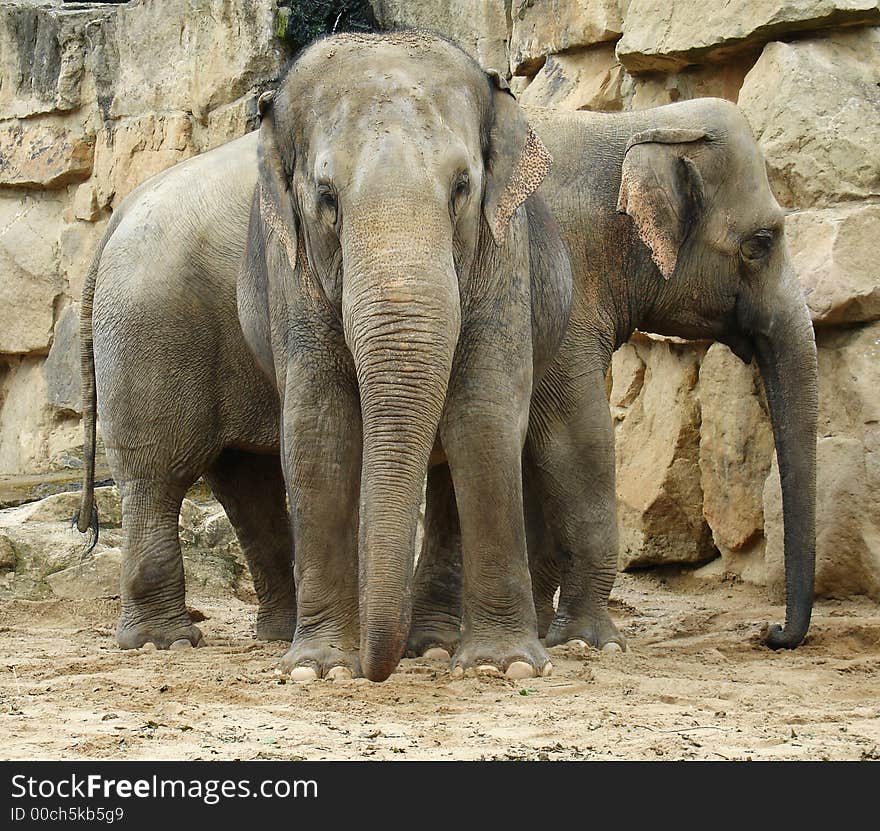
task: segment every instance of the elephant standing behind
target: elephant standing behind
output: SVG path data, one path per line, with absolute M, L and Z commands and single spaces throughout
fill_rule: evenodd
M 783 230 L 784 215 L 769 189 L 764 160 L 746 120 L 735 105 L 719 99 L 699 99 L 626 114 L 528 110 L 529 119 L 555 158 L 553 168 L 539 191 L 558 219 L 571 255 L 574 293 L 570 326 L 562 346 L 534 396 L 525 463 L 526 508 L 529 520 L 531 570 L 540 632 L 549 645 L 575 640 L 601 647 L 625 643 L 608 615 L 608 598 L 616 574 L 618 550 L 615 487 L 614 433 L 603 382 L 613 353 L 635 330 L 723 342 L 746 363 L 756 356 L 765 387 L 781 476 L 787 606 L 785 627 L 771 626 L 765 640 L 770 647 L 796 647 L 803 639 L 810 623 L 815 571 L 815 464 L 818 384 L 815 343 L 807 306 L 788 253 Z M 428 536 L 420 570 L 410 651 L 419 655 L 430 647 L 455 648 L 458 615 L 455 522 L 442 485 L 428 493 Z M 546 419 L 544 401 L 552 401 L 561 420 Z M 553 608 L 553 594 L 560 588 L 558 609 Z

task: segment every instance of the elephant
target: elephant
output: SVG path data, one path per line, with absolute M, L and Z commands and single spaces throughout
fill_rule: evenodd
M 530 128 L 510 91 L 455 45 L 432 34 L 413 31 L 379 35 L 345 34 L 322 40 L 300 55 L 276 92 L 261 99 L 259 182 L 252 202 L 246 251 L 238 283 L 238 310 L 244 336 L 264 373 L 279 390 L 281 459 L 293 527 L 298 618 L 293 642 L 282 663 L 298 678 L 359 675 L 378 682 L 390 676 L 404 651 L 410 628 L 413 570 L 422 487 L 429 467 L 444 465 L 455 483 L 463 560 L 461 641 L 452 660 L 453 672 L 487 665 L 518 678 L 549 672 L 549 658 L 539 641 L 529 575 L 522 492 L 522 458 L 532 391 L 562 340 L 570 306 L 571 278 L 561 234 L 534 192 L 551 166 L 550 156 Z
M 604 383 L 613 352 L 636 331 L 722 342 L 747 364 L 756 357 L 766 393 L 780 471 L 783 501 L 786 621 L 769 627 L 764 640 L 770 648 L 795 648 L 803 641 L 810 623 L 815 575 L 815 488 L 817 408 L 817 358 L 811 319 L 784 240 L 784 215 L 769 186 L 764 159 L 744 116 L 734 104 L 720 99 L 696 99 L 632 113 L 568 112 L 526 107 L 529 120 L 555 158 L 553 168 L 539 190 L 559 222 L 571 256 L 575 296 L 566 338 L 534 394 L 533 409 L 546 397 L 555 398 L 563 422 L 532 418 L 526 448 L 524 479 L 531 573 L 540 634 L 548 646 L 568 642 L 608 649 L 625 649 L 627 644 L 608 614 L 608 599 L 618 567 L 614 435 Z M 407 652 L 418 655 L 430 650 L 454 650 L 458 635 L 460 572 L 456 519 L 447 481 L 429 480 L 426 545 L 418 564 L 413 624 Z
M 177 524 L 183 494 L 203 474 L 230 517 L 252 572 L 258 597 L 257 636 L 293 640 L 281 663 L 298 680 L 363 676 L 378 682 L 390 676 L 404 651 L 410 628 L 415 543 L 423 484 L 429 469 L 442 467 L 455 481 L 463 559 L 463 636 L 452 662 L 457 672 L 488 665 L 515 678 L 549 673 L 551 666 L 538 634 L 528 566 L 521 464 L 532 392 L 563 338 L 571 305 L 571 269 L 558 226 L 536 191 L 553 161 L 504 83 L 450 42 L 430 33 L 411 31 L 380 35 L 339 33 L 303 50 L 274 93 L 261 96 L 259 131 L 177 165 L 135 189 L 114 214 L 84 284 L 81 335 L 87 460 L 78 528 L 93 524 L 95 414 L 122 497 L 124 542 L 118 643 L 124 648 L 197 646 L 203 638 L 188 616 Z

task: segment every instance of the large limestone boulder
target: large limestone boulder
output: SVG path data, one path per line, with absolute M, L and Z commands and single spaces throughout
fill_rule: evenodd
M 623 30 L 623 21 L 618 0 L 512 0 L 511 9 L 512 28 L 510 38 L 510 66 L 514 75 L 533 75 L 543 64 L 548 55 L 617 39 Z
M 859 323 L 880 319 L 880 248 L 880 205 L 869 203 L 854 203 L 826 209 L 795 212 L 786 219 L 786 232 L 794 266 L 800 280 L 805 288 L 807 301 L 814 323 L 822 326 Z
M 117 548 L 108 548 L 102 547 L 73 565 L 47 575 L 45 579 L 53 596 L 64 599 L 79 600 L 88 600 L 111 599 L 119 596 L 119 584 L 121 569 L 121 550 Z
M 732 55 L 795 32 L 829 27 L 880 23 L 880 8 L 875 0 L 738 0 L 708 6 L 698 0 L 630 0 L 617 53 L 621 62 L 630 72 L 675 71 L 692 64 L 728 59 Z
M 755 56 L 744 56 L 720 65 L 687 67 L 678 72 L 667 74 L 655 72 L 636 75 L 630 75 L 622 70 L 621 95 L 625 110 L 640 110 L 694 98 L 709 97 L 723 98 L 736 103 L 745 78 L 755 63 Z
M 66 295 L 77 302 L 81 296 L 84 281 L 93 258 L 107 225 L 107 219 L 102 216 L 98 221 L 90 222 L 75 219 L 61 223 L 59 238 L 59 262 L 60 270 L 66 284 Z M 94 184 L 92 180 L 76 190 L 77 194 L 82 188 Z
M 429 29 L 450 37 L 470 54 L 486 69 L 494 69 L 503 76 L 509 75 L 507 43 L 508 39 L 507 0 L 370 0 L 376 19 L 381 28 L 412 27 Z
M 46 352 L 51 341 L 54 319 L 54 304 L 63 289 L 59 272 L 58 235 L 62 204 L 57 198 L 35 194 L 8 196 L 0 193 L 0 352 L 11 353 Z
M 716 343 L 711 346 L 701 364 L 698 389 L 701 413 L 699 458 L 704 516 L 711 529 L 715 545 L 723 555 L 730 555 L 748 548 L 763 535 L 763 491 L 774 453 L 774 442 L 762 390 L 762 384 L 756 365 L 744 365 L 726 346 Z
M 30 599 L 45 599 L 54 596 L 49 579 L 57 573 L 67 572 L 61 579 L 61 596 L 71 597 L 69 585 L 77 579 L 81 580 L 81 587 L 86 589 L 82 568 L 90 558 L 86 551 L 87 538 L 77 532 L 70 522 L 79 506 L 79 493 L 67 492 L 16 508 L 0 511 L 0 536 L 14 553 L 14 573 L 11 581 L 5 581 L 14 596 Z M 114 487 L 96 488 L 96 500 L 101 523 L 100 539 L 94 553 L 100 565 L 103 586 L 107 585 L 105 552 L 107 548 L 118 548 L 121 542 L 121 513 L 119 499 Z M 81 599 L 94 599 L 95 587 L 91 587 Z M 118 595 L 118 570 L 115 581 L 116 589 L 111 596 Z
M 242 96 L 253 87 L 277 76 L 287 57 L 285 46 L 274 37 L 277 3 L 273 0 L 143 0 L 119 7 L 115 20 L 118 69 L 110 115 L 114 118 L 175 111 L 191 113 L 195 121 L 204 122 L 211 111 Z
M 615 57 L 613 45 L 602 44 L 597 46 L 549 56 L 540 70 L 519 97 L 520 102 L 527 106 L 552 107 L 569 110 L 585 109 L 603 111 L 613 111 L 622 109 L 621 87 L 624 74 Z
M 611 388 L 609 392 L 609 400 L 612 416 L 615 422 L 621 421 L 626 417 L 628 410 L 636 400 L 644 387 L 646 366 L 636 347 L 633 343 L 626 343 L 613 353 L 610 374 Z
M 57 0 L 0 3 L 0 112 L 6 118 L 24 118 L 42 113 L 76 110 L 84 103 L 86 85 L 101 89 L 109 82 L 112 71 L 106 58 L 112 53 L 112 22 L 116 9 L 112 6 L 89 4 L 66 5 Z
M 643 382 L 639 392 L 616 426 L 617 493 L 620 531 L 620 568 L 668 563 L 699 563 L 715 556 L 710 530 L 703 517 L 699 459 L 700 427 L 699 404 L 694 394 L 698 379 L 702 347 L 642 337 L 632 345 L 644 367 Z M 615 380 L 612 389 L 612 406 L 619 407 L 632 396 L 640 371 L 631 354 L 626 354 L 629 379 Z
M 195 139 L 200 153 L 255 130 L 259 126 L 258 105 L 258 95 L 255 90 L 227 104 L 218 107 L 210 113 L 205 125 L 195 123 Z
M 56 325 L 52 346 L 48 356 L 42 367 L 47 387 L 47 397 L 50 404 L 57 409 L 78 413 L 82 413 L 79 323 L 79 304 L 73 304 L 64 309 Z
M 151 114 L 129 118 L 101 129 L 98 134 L 95 161 L 94 183 L 98 207 L 116 208 L 125 196 L 150 177 L 193 155 L 195 151 L 192 135 L 192 119 L 183 112 L 167 114 Z
M 872 198 L 880 195 L 880 99 L 880 27 L 841 32 L 825 38 L 768 44 L 744 83 L 738 99 L 755 132 L 767 160 L 771 184 L 778 199 L 787 207 L 819 207 L 845 200 Z
M 94 151 L 93 143 L 88 136 L 80 131 L 72 134 L 55 120 L 13 119 L 0 122 L 0 186 L 11 186 L 43 188 L 60 188 L 77 181 L 85 180 L 91 173 Z
M 47 384 L 41 358 L 25 357 L 0 364 L 0 475 L 27 472 L 42 472 L 67 467 L 71 453 L 81 452 L 83 434 L 78 417 L 72 417 L 70 412 L 53 407 L 49 402 Z

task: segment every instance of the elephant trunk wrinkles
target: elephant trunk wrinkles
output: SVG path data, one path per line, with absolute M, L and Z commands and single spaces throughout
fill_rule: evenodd
M 342 304 L 346 339 L 354 358 L 361 399 L 363 427 L 363 455 L 359 530 L 361 663 L 365 676 L 376 682 L 388 678 L 404 652 L 412 610 L 412 578 L 418 518 L 424 479 L 443 407 L 460 325 L 460 305 L 454 269 L 438 267 L 436 252 L 429 257 L 409 257 L 407 266 L 397 262 L 391 274 L 388 268 L 348 271 L 350 278 Z
M 770 413 L 780 474 L 783 506 L 786 601 L 786 620 L 784 628 L 772 626 L 765 640 L 770 648 L 795 648 L 803 641 L 810 623 L 815 577 L 816 438 L 817 430 L 818 389 L 816 348 L 810 316 L 795 276 L 789 270 L 783 282 L 785 298 L 776 305 L 776 316 L 764 334 L 755 337 L 756 353 L 763 380 Z

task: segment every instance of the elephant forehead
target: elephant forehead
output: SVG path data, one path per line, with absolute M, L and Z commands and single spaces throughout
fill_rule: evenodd
M 488 105 L 488 86 L 482 70 L 458 48 L 434 36 L 423 33 L 397 33 L 393 35 L 341 35 L 321 41 L 305 53 L 287 76 L 288 98 L 304 120 L 319 119 L 325 121 L 341 120 L 363 124 L 380 121 L 390 124 L 406 121 L 430 127 L 443 123 L 477 122 Z
M 359 170 L 368 170 L 381 162 L 392 162 L 398 166 L 413 164 L 423 169 L 439 166 L 477 167 L 480 150 L 479 121 L 475 118 L 454 117 L 447 109 L 422 96 L 408 96 L 399 89 L 396 94 L 386 90 L 369 100 L 343 95 L 327 101 L 326 117 L 312 121 L 308 145 L 315 175 L 333 177 Z
M 315 91 L 315 111 L 326 115 L 331 123 L 342 123 L 362 127 L 392 128 L 396 125 L 410 125 L 429 129 L 447 125 L 460 125 L 464 128 L 479 121 L 479 105 L 469 86 L 448 82 L 442 84 L 435 78 L 419 78 L 399 67 L 380 73 L 372 72 L 343 88 L 333 89 L 331 85 L 323 85 L 321 89 Z

